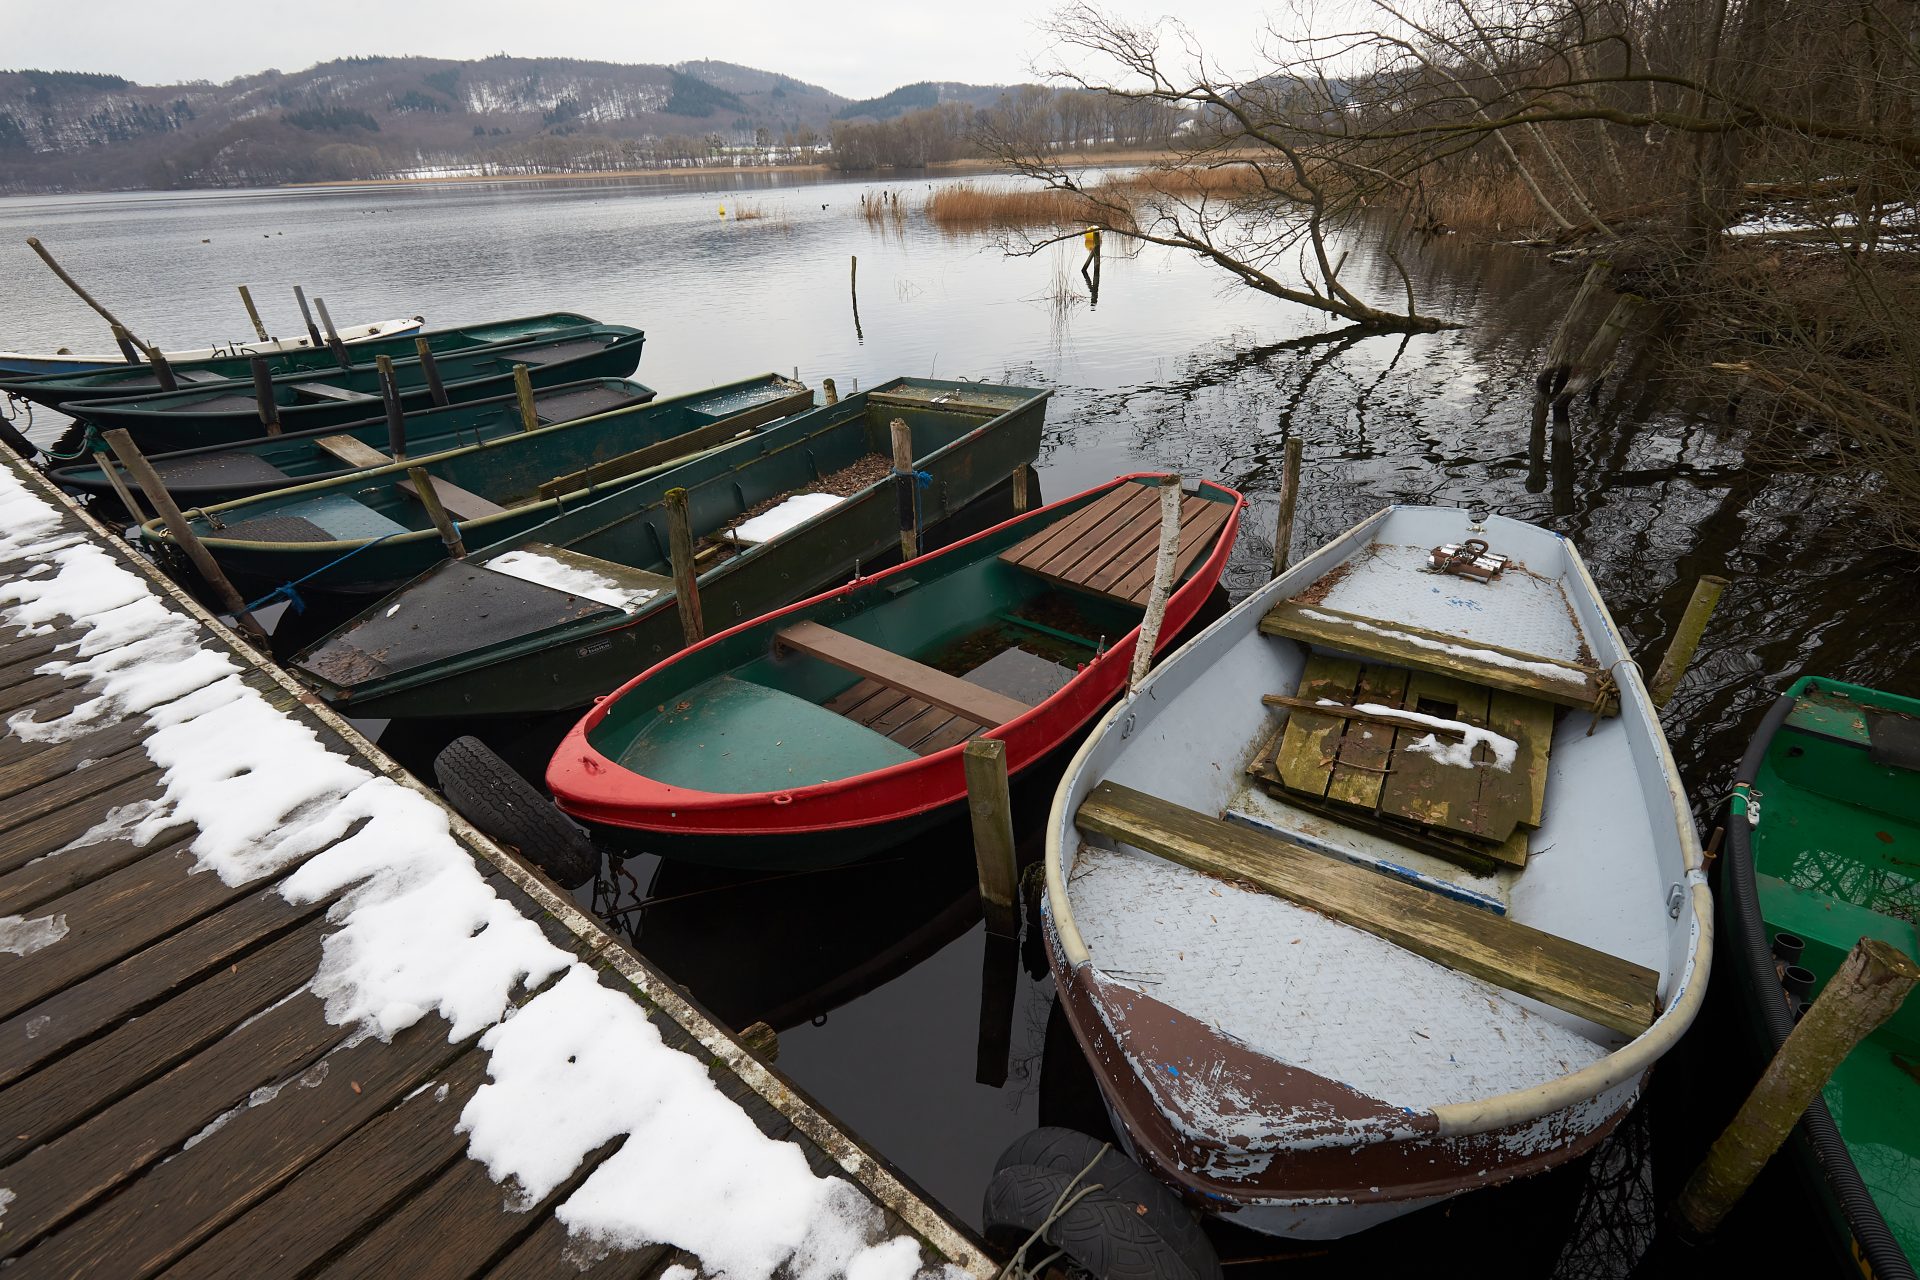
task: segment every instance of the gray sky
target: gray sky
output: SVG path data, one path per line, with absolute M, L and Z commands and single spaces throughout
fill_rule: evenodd
M 1051 0 L 969 0 L 957 6 L 914 0 L 839 0 L 826 4 L 773 0 L 297 0 L 291 3 L 227 4 L 180 0 L 0 0 L 0 66 L 110 72 L 148 84 L 198 79 L 221 81 L 270 67 L 291 71 L 338 56 L 373 53 L 472 58 L 498 53 L 660 63 L 712 58 L 778 71 L 852 97 L 874 96 L 906 83 L 930 79 L 992 84 L 1031 79 L 1028 67 L 1046 52 L 1037 24 L 1052 8 Z M 1244 58 L 1263 22 L 1260 0 L 1210 0 L 1182 14 L 1210 52 L 1232 50 Z M 1171 7 L 1166 0 L 1115 0 L 1109 8 L 1132 20 L 1150 20 Z

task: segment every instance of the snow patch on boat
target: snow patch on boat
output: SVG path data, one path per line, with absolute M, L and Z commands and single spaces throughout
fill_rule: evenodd
M 797 494 L 767 511 L 741 523 L 731 533 L 739 541 L 752 544 L 768 542 L 820 515 L 846 500 L 842 497 L 825 493 Z
M 1353 710 L 1373 715 L 1384 715 L 1413 721 L 1460 736 L 1465 740 L 1459 743 L 1443 745 L 1431 733 L 1406 746 L 1407 750 L 1431 756 L 1441 763 L 1464 768 L 1474 768 L 1473 752 L 1477 745 L 1486 745 L 1493 756 L 1492 767 L 1503 772 L 1509 771 L 1517 755 L 1517 744 L 1514 740 L 1489 730 L 1458 721 L 1375 703 L 1361 703 L 1353 705 Z M 1318 699 L 1318 705 L 1339 707 L 1343 705 L 1333 700 Z
M 528 550 L 512 550 L 485 562 L 486 569 L 618 608 L 631 613 L 652 600 L 659 594 L 658 590 L 626 587 L 601 574 Z M 388 613 L 388 617 L 401 606 L 396 605 Z
M 1489 649 L 1438 641 L 1420 635 L 1351 618 L 1332 615 L 1308 608 L 1301 610 L 1301 616 L 1373 634 L 1418 647 L 1575 684 L 1585 684 L 1587 676 L 1580 671 L 1550 663 L 1525 660 Z

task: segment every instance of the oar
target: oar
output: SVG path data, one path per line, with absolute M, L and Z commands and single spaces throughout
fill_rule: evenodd
M 56 260 L 36 237 L 28 236 L 27 244 L 55 274 L 65 284 L 84 302 L 109 323 L 113 330 L 116 342 L 128 364 L 139 364 L 138 349 L 146 345 L 133 338 L 129 329 L 124 325 L 103 305 L 91 296 Z
M 332 321 L 324 300 L 316 296 L 314 305 L 319 314 L 325 330 L 327 345 L 334 355 L 341 369 L 346 370 L 351 368 L 349 357 Z
M 324 344 L 319 330 L 314 322 L 302 286 L 295 285 L 294 294 L 313 348 L 320 349 Z
M 240 284 L 238 288 L 239 293 L 259 341 L 264 343 L 271 342 L 270 335 L 263 323 L 247 284 Z

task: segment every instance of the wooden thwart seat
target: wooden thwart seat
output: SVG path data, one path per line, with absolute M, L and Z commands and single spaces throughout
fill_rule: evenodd
M 433 477 L 433 488 L 443 507 L 453 519 L 469 521 L 504 513 L 505 508 L 455 485 L 441 477 Z M 363 468 L 383 467 L 395 461 L 391 456 L 351 436 L 336 435 L 316 438 L 315 444 L 324 451 L 354 467 Z M 397 487 L 417 499 L 419 495 L 416 484 L 410 478 L 397 481 Z
M 1656 1015 L 1658 974 L 1648 968 L 1374 872 L 1107 781 L 1091 792 L 1074 817 L 1081 830 L 1113 839 L 1206 874 L 1243 881 L 1370 933 L 1435 962 L 1629 1035 L 1644 1033 Z
M 864 678 L 822 705 L 831 711 L 886 736 L 920 756 L 928 756 L 967 740 L 987 726 L 961 715 L 957 715 L 874 680 Z
M 1071 516 L 1052 525 L 1000 554 L 1000 559 L 1052 581 L 1144 608 L 1151 590 L 1159 541 L 1159 488 L 1132 483 L 1120 485 Z M 1175 582 L 1212 546 L 1216 534 L 1231 514 L 1231 505 L 1183 494 L 1175 564 Z
M 994 726 L 1010 721 L 1031 709 L 1027 704 L 816 623 L 802 622 L 776 632 L 777 646 L 801 652 L 905 693 L 924 702 L 985 726 Z
M 292 384 L 297 391 L 323 399 L 345 403 L 375 401 L 381 397 L 321 382 L 304 382 Z

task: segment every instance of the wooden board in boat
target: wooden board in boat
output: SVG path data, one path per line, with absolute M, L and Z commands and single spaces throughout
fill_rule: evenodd
M 1001 554 L 1002 560 L 1063 584 L 1144 608 L 1151 590 L 1159 540 L 1159 490 L 1156 486 L 1129 484 L 1118 487 L 1070 519 L 1039 533 Z M 1228 507 L 1196 496 L 1182 496 L 1181 523 L 1175 558 L 1175 582 L 1213 543 L 1214 536 L 1228 517 Z

